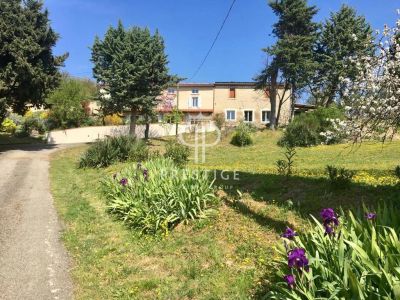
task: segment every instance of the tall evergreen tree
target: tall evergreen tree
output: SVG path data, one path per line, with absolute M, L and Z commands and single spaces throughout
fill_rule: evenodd
M 41 106 L 49 92 L 59 85 L 61 76 L 59 70 L 68 55 L 59 56 L 54 56 L 52 50 L 56 43 L 59 37 L 51 28 L 47 10 L 43 9 L 43 2 L 38 0 L 0 0 L 0 121 L 4 117 L 5 111 L 10 108 L 19 113 L 25 113 L 28 104 L 37 107 Z
M 358 16 L 355 10 L 349 6 L 343 5 L 339 11 L 331 14 L 330 18 L 324 23 L 317 45 L 315 53 L 315 59 L 318 63 L 318 68 L 312 81 L 311 88 L 311 92 L 319 105 L 328 106 L 343 96 L 344 87 L 342 78 L 346 78 L 352 80 L 356 78 L 359 69 L 348 59 L 354 57 L 362 57 L 367 55 L 371 55 L 374 51 L 374 45 L 371 41 L 372 37 L 372 30 L 370 26 L 363 16 Z
M 136 128 L 137 116 L 148 111 L 149 107 L 153 107 L 157 104 L 155 100 L 168 85 L 172 77 L 168 74 L 168 70 L 167 66 L 168 62 L 165 52 L 164 41 L 157 31 L 153 36 L 149 30 L 136 27 L 125 29 L 120 21 L 117 28 L 110 27 L 102 41 L 97 36 L 92 49 L 92 60 L 94 64 L 93 73 L 98 82 L 102 85 L 109 96 L 100 98 L 103 107 L 109 112 L 119 113 L 125 110 L 129 110 L 131 115 L 130 134 L 135 135 Z
M 270 0 L 269 5 L 279 18 L 278 22 L 274 24 L 273 33 L 277 40 L 276 44 L 266 49 L 265 52 L 274 59 L 270 65 L 266 66 L 266 69 L 256 79 L 261 87 L 265 85 L 269 77 L 271 84 L 271 107 L 276 109 L 276 98 L 278 86 L 278 82 L 276 79 L 280 76 L 285 84 L 290 86 L 291 92 L 292 116 L 297 97 L 307 85 L 309 78 L 315 71 L 316 65 L 313 56 L 313 49 L 317 36 L 318 24 L 313 22 L 313 18 L 317 12 L 317 7 L 308 5 L 306 0 Z

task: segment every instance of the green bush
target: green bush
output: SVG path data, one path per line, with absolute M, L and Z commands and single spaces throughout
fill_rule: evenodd
M 321 222 L 314 218 L 314 228 L 308 232 L 300 233 L 296 236 L 287 230 L 283 236 L 286 237 L 284 245 L 279 246 L 278 252 L 280 257 L 277 262 L 279 282 L 270 286 L 272 290 L 265 299 L 400 299 L 400 241 L 397 233 L 400 227 L 399 208 L 391 204 L 386 204 L 379 208 L 376 214 L 367 210 L 356 214 L 350 212 L 338 219 L 338 225 L 332 225 L 334 218 L 326 218 Z M 296 249 L 301 249 L 300 261 L 290 268 L 289 259 L 294 257 Z M 326 227 L 330 224 L 335 227 L 334 231 L 327 235 Z
M 47 130 L 46 119 L 42 117 L 43 111 L 38 111 L 32 112 L 34 111 L 29 111 L 24 115 L 22 123 L 23 129 L 20 131 L 24 131 L 28 133 L 29 134 L 33 132 L 31 131 L 36 131 L 40 134 L 44 134 Z
M 147 159 L 149 155 L 148 146 L 142 141 L 129 136 L 119 136 L 117 137 L 110 137 L 92 144 L 82 156 L 79 162 L 79 167 L 84 168 L 88 167 L 95 168 L 99 168 L 106 167 L 116 162 L 121 162 L 129 160 L 136 161 L 141 161 Z
M 396 166 L 396 167 L 394 171 L 396 177 L 400 179 L 400 165 Z
M 164 156 L 165 158 L 169 158 L 178 166 L 184 166 L 188 163 L 190 154 L 190 148 L 187 146 L 182 144 L 175 140 L 171 140 L 166 143 Z
M 212 183 L 205 171 L 184 169 L 180 168 L 169 158 L 157 158 L 135 166 L 131 165 L 103 182 L 103 189 L 107 202 L 108 211 L 124 222 L 128 226 L 146 233 L 167 232 L 180 222 L 208 216 L 212 207 L 218 202 L 213 192 Z
M 332 166 L 327 165 L 329 166 L 326 167 L 326 171 L 331 184 L 337 187 L 343 187 L 348 186 L 351 182 L 352 179 L 356 173 L 354 171 L 343 168 L 339 168 Z
M 14 134 L 17 128 L 17 125 L 9 118 L 5 118 L 1 124 L 0 125 L 0 131 L 10 134 Z
M 235 128 L 235 130 L 231 140 L 231 144 L 237 146 L 241 147 L 248 146 L 253 144 L 253 140 L 251 134 L 256 130 L 254 126 L 250 124 L 242 122 Z
M 339 143 L 343 138 L 338 134 L 331 135 L 329 139 L 324 135 L 320 133 L 334 131 L 334 129 L 330 119 L 338 119 L 340 120 L 344 118 L 344 114 L 342 110 L 335 106 L 332 106 L 328 108 L 319 108 L 312 112 L 304 113 L 299 116 L 295 117 L 293 121 L 288 125 L 282 137 L 277 144 L 280 146 L 303 147 L 313 146 L 321 143 L 328 144 L 332 144 Z
M 214 115 L 213 119 L 216 127 L 220 130 L 222 130 L 225 125 L 226 121 L 225 122 L 225 117 L 223 113 L 218 113 Z

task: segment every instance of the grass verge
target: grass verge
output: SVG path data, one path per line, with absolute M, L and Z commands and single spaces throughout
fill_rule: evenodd
M 57 152 L 53 157 L 51 165 L 51 186 L 57 209 L 65 225 L 63 240 L 75 263 L 72 273 L 75 284 L 75 299 L 247 299 L 266 283 L 264 281 L 271 269 L 269 265 L 274 254 L 272 247 L 277 237 L 276 232 L 280 232 L 287 224 L 299 222 L 298 218 L 292 212 L 279 208 L 272 204 L 258 203 L 249 198 L 244 197 L 240 204 L 235 204 L 226 197 L 218 215 L 214 219 L 194 222 L 187 226 L 179 226 L 170 235 L 162 237 L 139 236 L 114 220 L 105 211 L 104 201 L 98 191 L 100 179 L 107 174 L 111 174 L 124 165 L 120 164 L 103 170 L 82 170 L 76 168 L 76 161 L 84 148 L 75 148 Z

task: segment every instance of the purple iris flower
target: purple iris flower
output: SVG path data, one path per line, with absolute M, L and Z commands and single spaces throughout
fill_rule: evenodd
M 323 209 L 320 214 L 322 219 L 323 219 L 323 224 L 325 228 L 325 235 L 335 235 L 335 229 L 339 224 L 339 222 L 336 214 L 332 208 L 325 208 L 327 209 Z
M 123 178 L 120 180 L 120 184 L 123 186 L 126 186 L 128 183 L 128 179 L 127 178 Z
M 144 168 L 143 173 L 144 178 L 147 182 L 148 178 L 148 170 L 146 169 L 145 170 Z
M 284 279 L 288 285 L 288 286 L 290 289 L 294 288 L 296 280 L 295 279 L 295 275 L 289 274 L 290 275 L 286 275 L 285 274 Z
M 298 235 L 294 230 L 288 227 L 287 227 L 285 231 L 281 236 L 288 239 L 292 240 L 294 237 Z
M 336 215 L 333 209 L 331 208 L 326 208 L 322 210 L 320 214 L 322 219 L 325 221 L 326 220 L 336 218 Z
M 376 218 L 376 213 L 370 212 L 369 212 L 365 214 L 365 217 L 369 220 L 375 220 Z
M 291 269 L 292 268 L 294 267 L 299 269 L 304 268 L 307 270 L 308 268 L 308 264 L 309 262 L 305 254 L 305 250 L 301 248 L 295 248 L 288 253 L 288 265 Z

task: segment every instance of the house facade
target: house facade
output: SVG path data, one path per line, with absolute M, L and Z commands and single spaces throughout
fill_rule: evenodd
M 255 91 L 255 83 L 251 82 L 217 82 L 213 83 L 181 83 L 177 86 L 168 88 L 160 98 L 161 102 L 157 109 L 159 116 L 159 121 L 163 120 L 166 114 L 169 114 L 173 108 L 178 108 L 179 111 L 183 113 L 185 122 L 195 121 L 201 112 L 202 119 L 210 119 L 217 114 L 222 114 L 227 124 L 235 124 L 241 121 L 251 123 L 257 126 L 263 126 L 268 125 L 271 117 L 271 102 L 268 94 L 262 91 Z M 287 124 L 290 118 L 290 101 L 288 100 L 282 105 L 280 119 L 280 124 Z M 289 97 L 290 93 L 286 91 L 285 99 Z M 283 96 L 284 89 L 277 91 Z

